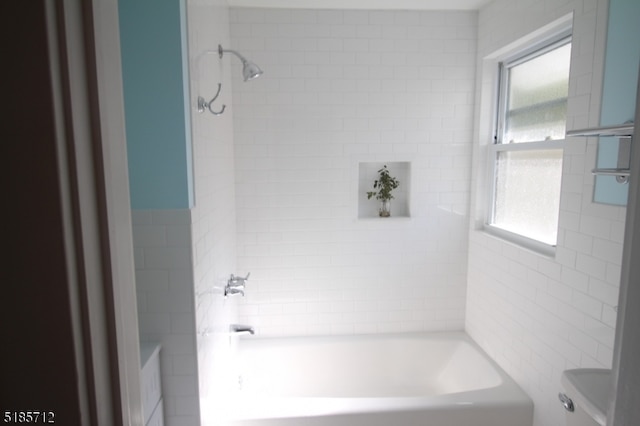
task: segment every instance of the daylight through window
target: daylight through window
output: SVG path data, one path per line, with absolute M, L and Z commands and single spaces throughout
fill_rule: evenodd
M 565 133 L 571 47 L 570 38 L 566 37 L 534 52 L 500 63 L 500 91 L 495 140 L 492 146 L 493 184 L 489 225 L 514 234 L 552 246 L 556 245 L 562 169 L 563 145 Z

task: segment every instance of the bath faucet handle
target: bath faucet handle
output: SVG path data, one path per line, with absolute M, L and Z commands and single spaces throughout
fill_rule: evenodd
M 224 295 L 225 299 L 227 296 L 238 295 L 238 294 L 244 297 L 244 286 L 241 287 L 243 288 L 233 287 L 225 287 Z
M 224 289 L 224 297 L 226 298 L 227 296 L 240 294 L 240 295 L 244 296 L 244 291 L 246 282 L 249 278 L 250 274 L 249 272 L 246 277 L 238 277 L 232 274 L 231 274 L 229 279 Z
M 246 277 L 238 277 L 233 274 L 231 274 L 230 278 L 228 281 L 228 286 L 231 287 L 239 287 L 242 286 L 243 288 L 247 280 L 248 281 L 250 275 L 250 271 Z

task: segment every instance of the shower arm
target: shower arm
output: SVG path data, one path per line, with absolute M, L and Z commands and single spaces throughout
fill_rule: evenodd
M 219 58 L 223 58 L 223 55 L 225 52 L 230 53 L 235 55 L 241 60 L 243 64 L 247 62 L 248 62 L 247 59 L 238 52 L 234 50 L 230 49 L 223 49 L 223 48 L 219 43 L 218 48 L 218 52 Z
M 225 49 L 219 44 L 217 50 L 207 50 L 201 53 L 200 56 L 203 55 L 216 54 L 220 57 L 218 58 L 223 58 L 225 52 L 230 53 L 236 56 L 241 60 L 243 64 L 248 62 L 248 60 L 241 54 L 235 50 L 231 49 Z

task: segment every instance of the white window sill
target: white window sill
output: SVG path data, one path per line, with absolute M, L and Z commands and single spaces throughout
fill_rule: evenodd
M 556 246 L 552 245 L 517 234 L 485 223 L 483 230 L 485 233 L 493 237 L 498 238 L 512 244 L 547 257 L 554 258 L 556 253 Z

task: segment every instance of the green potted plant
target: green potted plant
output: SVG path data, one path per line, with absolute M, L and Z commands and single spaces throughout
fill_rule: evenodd
M 394 197 L 391 192 L 398 187 L 400 182 L 394 177 L 390 175 L 387 165 L 384 165 L 382 169 L 378 170 L 378 179 L 375 180 L 373 185 L 374 191 L 367 191 L 367 198 L 370 199 L 374 197 L 381 202 L 381 206 L 379 210 L 379 217 L 391 217 L 390 206 L 390 202 Z

